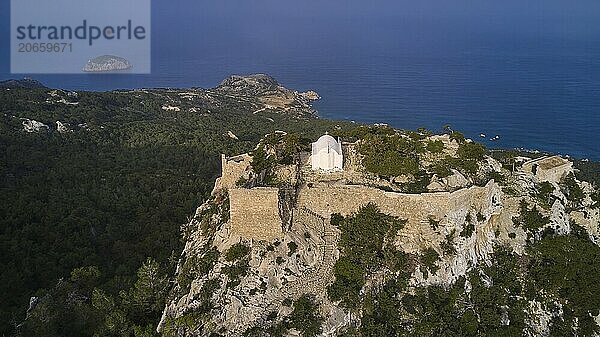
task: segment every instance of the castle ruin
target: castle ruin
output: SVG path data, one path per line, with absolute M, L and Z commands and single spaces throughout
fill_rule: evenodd
M 571 161 L 565 159 L 555 155 L 556 156 L 545 156 L 527 161 L 522 165 L 522 169 L 524 172 L 532 174 L 538 182 L 545 182 L 543 181 L 559 183 L 561 179 L 573 171 L 573 165 Z
M 279 192 L 278 188 L 257 187 L 252 189 L 238 188 L 233 188 L 229 190 L 230 205 L 230 211 L 232 226 L 232 233 L 241 237 L 253 239 L 257 240 L 270 241 L 282 236 L 282 223 L 279 212 Z
M 291 221 L 294 221 L 294 214 L 301 210 L 309 211 L 328 221 L 332 213 L 338 213 L 346 216 L 356 212 L 363 206 L 369 203 L 375 203 L 382 212 L 407 220 L 407 225 L 399 235 L 412 238 L 407 244 L 411 246 L 408 250 L 418 250 L 419 240 L 433 242 L 443 240 L 443 235 L 431 229 L 431 221 L 439 223 L 443 226 L 459 227 L 463 224 L 468 213 L 475 214 L 484 214 L 489 217 L 496 213 L 501 195 L 500 187 L 492 181 L 483 187 L 474 186 L 453 192 L 442 192 L 411 194 L 385 191 L 378 187 L 349 183 L 356 180 L 359 175 L 366 181 L 365 175 L 353 169 L 327 172 L 312 170 L 312 159 L 310 155 L 304 155 L 300 166 L 287 166 L 277 172 L 287 172 L 279 179 L 301 178 L 297 183 L 296 199 L 291 211 Z M 283 236 L 286 229 L 292 226 L 282 221 L 282 201 L 280 190 L 276 187 L 262 187 L 246 188 L 237 186 L 236 182 L 245 177 L 250 169 L 251 158 L 248 154 L 229 158 L 223 157 L 222 175 L 217 184 L 219 189 L 225 189 L 229 191 L 232 233 L 246 239 L 270 241 Z M 344 144 L 345 153 L 352 152 L 352 144 Z M 292 172 L 299 169 L 298 175 Z

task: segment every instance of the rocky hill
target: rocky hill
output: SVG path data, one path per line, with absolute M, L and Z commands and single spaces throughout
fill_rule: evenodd
M 9 89 L 14 88 L 12 89 L 21 88 L 30 89 L 34 89 L 47 88 L 40 82 L 29 78 L 25 78 L 21 80 L 10 80 L 0 81 L 0 88 Z
M 242 96 L 256 98 L 265 105 L 254 112 L 259 112 L 267 110 L 276 110 L 281 109 L 288 113 L 303 114 L 306 110 L 313 114 L 317 114 L 310 106 L 311 102 L 320 98 L 316 92 L 312 91 L 301 93 L 286 88 L 282 86 L 273 78 L 264 74 L 254 74 L 256 75 L 243 76 L 233 75 L 221 82 L 216 91 L 230 95 Z
M 600 215 L 598 190 L 590 183 L 576 180 L 571 162 L 559 157 L 525 158 L 502 155 L 496 159 L 474 148 L 474 143 L 455 134 L 439 136 L 373 128 L 343 147 L 347 155 L 344 172 L 322 173 L 312 171 L 300 141 L 284 133 L 270 135 L 262 140 L 252 154 L 223 159 L 222 173 L 213 190 L 213 198 L 200 206 L 192 220 L 182 228 L 186 244 L 176 272 L 176 282 L 158 329 L 169 336 L 283 336 L 494 335 L 552 336 L 567 333 L 587 335 L 598 334 L 600 292 L 594 284 L 600 265 Z M 384 142 L 399 136 L 409 142 L 420 158 L 415 173 L 400 165 L 397 177 L 385 177 L 382 170 L 390 170 L 380 156 L 379 167 L 367 163 L 374 150 L 367 142 Z M 421 192 L 413 189 L 421 174 L 427 177 Z M 284 150 L 298 144 L 292 162 Z M 453 161 L 446 174 L 437 166 Z

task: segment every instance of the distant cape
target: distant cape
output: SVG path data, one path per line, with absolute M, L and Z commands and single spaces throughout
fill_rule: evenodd
M 39 81 L 28 78 L 24 78 L 19 80 L 11 79 L 3 81 L 0 81 L 0 88 L 23 88 L 28 89 L 45 88 L 47 87 L 40 82 Z

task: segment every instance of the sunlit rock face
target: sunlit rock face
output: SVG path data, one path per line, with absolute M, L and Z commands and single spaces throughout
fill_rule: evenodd
M 48 126 L 40 122 L 33 120 L 27 119 L 23 119 L 22 121 L 23 129 L 25 132 L 32 133 L 46 131 L 50 130 Z

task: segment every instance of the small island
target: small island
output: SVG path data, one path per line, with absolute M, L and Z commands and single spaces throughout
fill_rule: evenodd
M 82 68 L 84 72 L 109 72 L 129 70 L 133 67 L 131 63 L 126 59 L 121 57 L 110 55 L 102 55 L 88 61 L 86 65 Z

